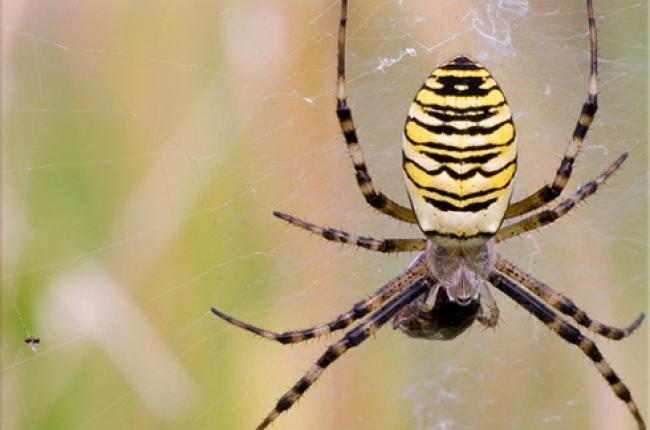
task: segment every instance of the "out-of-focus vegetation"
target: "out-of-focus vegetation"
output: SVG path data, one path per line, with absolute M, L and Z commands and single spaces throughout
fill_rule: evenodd
M 368 209 L 357 190 L 334 113 L 337 1 L 223 1 L 192 2 L 116 1 L 5 1 L 2 17 L 2 429 L 243 429 L 255 427 L 282 393 L 301 376 L 332 339 L 284 348 L 227 325 L 209 313 L 210 305 L 269 329 L 299 328 L 329 320 L 406 267 L 411 256 L 385 256 L 325 243 L 270 216 L 276 208 L 318 223 L 378 237 L 417 236 L 418 231 Z M 515 115 L 520 147 L 517 197 L 530 192 L 552 177 L 586 95 L 588 62 L 585 13 L 581 1 L 515 2 L 351 1 L 348 62 L 350 99 L 369 166 L 380 189 L 406 204 L 400 168 L 400 137 L 406 108 L 426 75 L 438 64 L 458 52 L 470 53 L 488 67 L 506 93 Z M 298 405 L 278 420 L 277 429 L 529 429 L 632 428 L 632 419 L 589 361 L 499 294 L 502 322 L 494 332 L 476 328 L 451 343 L 414 341 L 388 328 L 334 364 Z M 590 202 L 550 228 L 503 245 L 500 251 L 574 300 L 603 322 L 623 326 L 646 307 L 647 5 L 641 1 L 596 1 L 601 46 L 601 107 L 568 190 L 600 173 L 620 152 L 629 151 L 630 160 Z M 646 325 L 624 342 L 598 342 L 647 415 L 647 330 Z M 43 340 L 35 354 L 22 341 L 31 334 Z

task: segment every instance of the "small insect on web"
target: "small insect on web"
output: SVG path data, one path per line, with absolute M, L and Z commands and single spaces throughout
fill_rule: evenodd
M 41 342 L 40 338 L 32 336 L 28 336 L 24 341 L 27 345 L 29 345 L 32 351 L 32 352 L 36 353 L 37 349 Z
M 499 319 L 499 310 L 490 290 L 496 288 L 521 306 L 563 339 L 579 348 L 609 385 L 614 393 L 627 407 L 640 429 L 647 427 L 629 390 L 606 361 L 593 341 L 582 333 L 572 322 L 606 338 L 620 340 L 632 334 L 642 323 L 644 315 L 640 315 L 626 328 L 617 328 L 594 320 L 571 300 L 502 257 L 496 250 L 497 243 L 554 222 L 595 192 L 626 161 L 627 153 L 620 155 L 607 169 L 559 203 L 555 202 L 568 183 L 576 158 L 597 110 L 597 36 L 592 1 L 586 0 L 591 65 L 588 93 L 567 148 L 551 183 L 519 201 L 510 202 L 517 165 L 516 135 L 510 107 L 496 81 L 485 67 L 466 55 L 456 56 L 434 70 L 417 93 L 409 109 L 403 134 L 402 163 L 410 207 L 400 205 L 375 188 L 365 162 L 347 99 L 345 75 L 345 43 L 347 19 L 347 0 L 342 0 L 338 39 L 337 100 L 336 112 L 362 195 L 370 206 L 391 217 L 418 226 L 425 238 L 376 239 L 319 226 L 284 213 L 274 212 L 275 217 L 332 241 L 386 253 L 401 252 L 420 252 L 405 271 L 331 321 L 305 329 L 278 333 L 250 325 L 213 308 L 212 313 L 228 322 L 262 337 L 285 344 L 302 342 L 356 325 L 330 346 L 301 378 L 283 395 L 256 429 L 265 429 L 283 412 L 290 409 L 332 363 L 350 349 L 359 345 L 389 321 L 408 336 L 434 340 L 448 340 L 457 337 L 476 321 L 487 327 L 494 327 Z

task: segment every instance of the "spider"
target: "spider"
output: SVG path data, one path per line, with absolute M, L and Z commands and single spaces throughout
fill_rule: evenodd
M 644 320 L 642 313 L 626 328 L 613 327 L 594 320 L 571 300 L 502 257 L 494 248 L 497 243 L 553 222 L 591 195 L 620 167 L 627 157 L 625 152 L 596 178 L 584 184 L 572 195 L 551 207 L 547 207 L 558 198 L 569 180 L 574 162 L 597 110 L 597 39 L 592 0 L 586 0 L 590 53 L 590 76 L 587 95 L 571 138 L 552 182 L 522 200 L 510 202 L 516 168 L 515 130 L 509 106 L 496 81 L 484 67 L 466 55 L 456 56 L 432 72 L 416 95 L 409 109 L 403 134 L 402 163 L 410 207 L 400 205 L 376 189 L 366 166 L 347 99 L 345 75 L 345 48 L 348 0 L 342 0 L 338 38 L 337 97 L 336 112 L 362 195 L 370 206 L 389 216 L 418 226 L 425 238 L 379 240 L 313 224 L 280 212 L 273 212 L 276 217 L 332 241 L 382 252 L 419 252 L 412 264 L 402 273 L 331 321 L 302 330 L 278 333 L 253 326 L 212 308 L 213 313 L 228 322 L 262 337 L 285 344 L 302 342 L 356 325 L 330 346 L 311 367 L 279 400 L 257 429 L 264 429 L 282 413 L 292 407 L 329 366 L 351 348 L 358 346 L 389 321 L 408 336 L 433 340 L 448 340 L 456 337 L 476 321 L 487 327 L 495 327 L 500 312 L 490 290 L 495 288 L 511 298 L 563 339 L 579 348 L 592 362 L 618 398 L 625 403 L 640 429 L 646 428 L 643 418 L 628 389 L 603 357 L 595 343 L 578 329 L 575 324 L 607 338 L 619 340 L 631 334 Z M 503 225 L 504 220 L 523 217 Z

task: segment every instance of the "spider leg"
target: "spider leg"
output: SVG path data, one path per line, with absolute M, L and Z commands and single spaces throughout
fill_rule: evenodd
M 597 40 L 596 25 L 593 13 L 592 0 L 586 0 L 587 9 L 590 49 L 590 76 L 587 101 L 583 105 L 571 139 L 566 149 L 553 181 L 550 185 L 545 185 L 537 191 L 525 198 L 509 205 L 505 214 L 506 219 L 519 216 L 535 210 L 557 198 L 565 187 L 570 177 L 573 165 L 597 110 L 597 95 L 598 91 L 597 80 Z
M 598 187 L 604 183 L 621 165 L 627 159 L 627 153 L 624 153 L 616 160 L 602 173 L 597 178 L 582 185 L 574 194 L 551 209 L 545 209 L 500 229 L 495 236 L 496 242 L 500 242 L 509 238 L 520 235 L 528 231 L 536 229 L 553 222 L 571 210 L 579 203 L 597 191 Z
M 344 329 L 354 322 L 364 317 L 381 306 L 398 292 L 413 283 L 415 279 L 423 275 L 426 270 L 426 262 L 422 253 L 406 271 L 377 290 L 370 296 L 354 304 L 352 308 L 329 322 L 305 329 L 278 333 L 254 326 L 230 316 L 214 308 L 210 308 L 214 314 L 226 321 L 238 327 L 270 340 L 285 344 L 302 342 L 323 336 L 338 330 Z
M 495 300 L 493 297 L 486 281 L 481 281 L 480 287 L 480 309 L 478 317 L 479 322 L 488 328 L 494 328 L 497 324 L 499 320 L 499 309 Z
M 546 303 L 564 314 L 569 316 L 580 325 L 599 335 L 615 340 L 619 340 L 630 335 L 637 329 L 644 319 L 644 314 L 642 313 L 626 328 L 620 328 L 607 325 L 593 320 L 569 298 L 551 288 L 539 280 L 518 268 L 512 263 L 504 259 L 500 255 L 497 256 L 496 267 L 499 271 L 513 279 L 540 298 Z
M 302 378 L 297 381 L 292 388 L 285 393 L 277 402 L 274 408 L 256 429 L 260 430 L 264 429 L 270 424 L 283 412 L 291 408 L 315 381 L 319 378 L 326 368 L 351 348 L 358 346 L 387 322 L 400 310 L 426 291 L 431 285 L 430 278 L 420 277 L 414 281 L 407 287 L 375 313 L 365 322 L 350 330 L 338 341 L 329 346 L 316 362 L 311 367 Z
M 399 220 L 411 223 L 417 223 L 413 209 L 402 206 L 375 189 L 368 171 L 361 148 L 359 144 L 351 110 L 347 102 L 345 74 L 345 41 L 347 18 L 347 0 L 342 1 L 338 41 L 337 93 L 337 105 L 336 112 L 356 174 L 357 183 L 365 199 L 369 205 L 383 213 Z
M 601 375 L 608 383 L 618 398 L 625 402 L 629 410 L 636 420 L 639 429 L 646 429 L 645 423 L 635 402 L 632 398 L 629 390 L 606 361 L 594 342 L 589 338 L 581 334 L 579 330 L 572 325 L 558 317 L 552 310 L 548 308 L 537 298 L 533 296 L 524 289 L 502 274 L 495 271 L 490 276 L 490 281 L 493 285 L 531 313 L 553 331 L 566 341 L 577 346 L 594 364 Z
M 426 248 L 426 239 L 385 239 L 381 240 L 363 236 L 354 235 L 337 229 L 322 227 L 294 217 L 285 213 L 274 211 L 273 215 L 291 224 L 321 236 L 326 240 L 340 243 L 353 245 L 375 251 L 387 253 L 402 252 L 424 251 Z

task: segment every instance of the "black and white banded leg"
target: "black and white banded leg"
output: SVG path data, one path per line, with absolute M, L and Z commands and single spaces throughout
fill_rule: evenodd
M 355 171 L 358 185 L 364 197 L 368 204 L 379 211 L 399 220 L 411 223 L 417 223 L 415 215 L 411 208 L 400 205 L 375 189 L 368 171 L 358 139 L 350 108 L 347 101 L 345 74 L 345 48 L 347 17 L 347 0 L 342 1 L 338 41 L 337 93 L 337 103 L 336 112 Z
M 598 92 L 597 77 L 598 73 L 597 66 L 597 34 L 592 2 L 591 0 L 586 0 L 590 49 L 590 75 L 587 99 L 583 105 L 571 139 L 568 145 L 552 183 L 543 186 L 538 191 L 519 201 L 510 204 L 505 215 L 506 219 L 523 215 L 541 207 L 557 198 L 563 191 L 572 173 L 573 164 L 584 141 L 585 137 L 597 111 L 597 96 Z
M 594 364 L 598 371 L 607 382 L 617 397 L 624 402 L 635 419 L 640 430 L 645 430 L 646 426 L 638 407 L 633 399 L 629 390 L 607 362 L 593 341 L 584 335 L 575 327 L 562 319 L 537 298 L 503 274 L 495 271 L 490 276 L 490 283 L 511 298 L 566 341 L 578 347 Z
M 400 291 L 413 283 L 415 279 L 426 273 L 426 265 L 424 253 L 415 260 L 407 270 L 377 290 L 365 299 L 358 302 L 348 311 L 329 322 L 301 330 L 295 330 L 278 333 L 254 326 L 230 316 L 214 308 L 210 309 L 215 315 L 237 327 L 241 328 L 264 338 L 284 344 L 298 343 L 323 336 L 346 328 L 356 321 L 364 317 L 380 307 L 388 300 Z
M 595 179 L 584 184 L 574 194 L 551 209 L 545 209 L 504 227 L 499 230 L 495 236 L 496 242 L 500 242 L 551 223 L 567 213 L 579 203 L 596 192 L 599 187 L 616 171 L 627 158 L 627 153 L 624 153 L 616 160 L 603 172 Z
M 620 328 L 604 324 L 590 318 L 585 311 L 580 308 L 570 299 L 519 268 L 499 255 L 496 262 L 496 268 L 500 271 L 520 284 L 540 298 L 547 304 L 573 319 L 577 323 L 595 333 L 604 337 L 615 340 L 619 340 L 632 334 L 640 325 L 643 321 L 645 316 L 642 312 L 630 325 L 624 328 Z
M 407 252 L 424 251 L 426 248 L 426 239 L 375 239 L 371 237 L 354 235 L 340 230 L 327 227 L 322 227 L 281 212 L 274 211 L 273 215 L 291 224 L 316 234 L 327 240 L 339 243 L 352 245 L 374 251 L 386 253 Z

